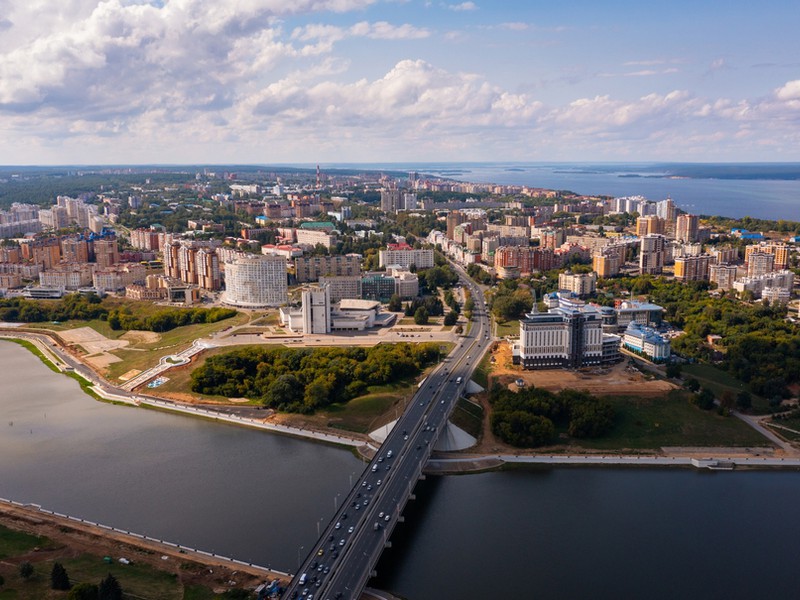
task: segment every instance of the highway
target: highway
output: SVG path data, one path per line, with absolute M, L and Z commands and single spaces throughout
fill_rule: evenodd
M 449 356 L 429 375 L 339 509 L 328 524 L 304 561 L 284 594 L 283 598 L 306 598 L 310 600 L 354 600 L 359 598 L 410 497 L 435 444 L 475 367 L 492 342 L 489 321 L 481 289 L 457 266 L 463 285 L 471 291 L 475 306 L 470 331 L 459 340 Z

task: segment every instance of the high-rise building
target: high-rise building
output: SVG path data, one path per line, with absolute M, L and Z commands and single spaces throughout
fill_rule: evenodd
M 467 221 L 467 216 L 459 211 L 455 210 L 449 212 L 446 217 L 446 232 L 447 238 L 451 240 L 455 239 L 455 231 L 457 226 Z
M 774 269 L 784 269 L 788 268 L 789 262 L 790 247 L 784 242 L 771 242 L 763 242 L 753 245 L 749 245 L 745 247 L 745 263 L 749 268 L 750 256 L 754 253 L 767 253 L 774 255 Z
M 694 242 L 698 241 L 698 237 L 699 219 L 697 215 L 686 214 L 682 214 L 677 217 L 676 221 L 675 238 L 685 242 Z
M 710 255 L 701 255 L 697 256 L 686 256 L 675 258 L 674 275 L 676 280 L 684 282 L 689 281 L 707 281 L 709 278 L 709 266 L 712 260 Z
M 712 257 L 712 262 L 716 264 L 729 264 L 737 262 L 739 258 L 738 248 L 728 246 L 722 247 L 718 247 L 709 248 L 708 252 Z
M 403 208 L 403 192 L 399 189 L 381 189 L 381 210 L 386 213 L 395 213 Z
M 717 288 L 720 290 L 728 290 L 733 289 L 733 284 L 736 278 L 737 272 L 737 266 L 724 263 L 722 264 L 713 264 L 709 265 L 709 281 L 717 284 Z
M 211 291 L 220 290 L 222 282 L 218 256 L 214 248 L 200 248 L 195 255 L 195 271 L 197 275 L 197 283 L 199 287 Z
M 259 308 L 271 306 L 279 306 L 288 302 L 288 293 L 286 261 L 283 257 L 267 255 L 249 255 L 241 254 L 232 261 L 225 263 L 225 285 L 226 289 L 223 295 L 223 302 L 235 306 L 250 308 Z
M 639 260 L 640 274 L 652 274 L 657 275 L 662 273 L 663 269 L 665 254 L 665 240 L 664 236 L 653 234 L 642 237 L 640 241 L 640 251 Z
M 640 237 L 651 234 L 665 234 L 665 221 L 661 217 L 655 216 L 645 216 L 637 218 L 636 229 L 636 235 Z
M 676 218 L 676 213 L 677 209 L 673 201 L 669 198 L 664 200 L 657 203 L 656 211 L 656 215 L 668 222 L 674 221 Z
M 770 273 L 776 270 L 775 265 L 775 255 L 767 252 L 749 252 L 747 258 L 747 277 L 756 277 Z
M 326 284 L 308 287 L 302 291 L 302 309 L 303 331 L 306 334 L 326 334 L 331 332 L 331 305 L 330 290 Z
M 596 288 L 597 272 L 576 274 L 569 272 L 559 273 L 559 290 L 569 291 L 579 296 L 589 295 L 595 292 Z
M 92 244 L 95 261 L 100 268 L 109 268 L 119 263 L 119 252 L 117 240 L 114 238 L 109 238 L 105 239 L 95 239 Z
M 82 236 L 78 237 L 63 237 L 60 241 L 62 260 L 68 263 L 85 263 L 89 262 L 89 242 Z

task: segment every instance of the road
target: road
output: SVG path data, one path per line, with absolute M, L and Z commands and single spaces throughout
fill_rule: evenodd
M 460 268 L 456 267 L 461 277 L 461 283 L 471 291 L 475 305 L 470 331 L 458 341 L 450 355 L 429 375 L 368 466 L 309 552 L 283 598 L 354 599 L 359 597 L 371 575 L 393 529 L 401 518 L 403 508 L 411 496 L 438 436 L 444 427 L 473 370 L 491 344 L 490 327 L 482 292 Z

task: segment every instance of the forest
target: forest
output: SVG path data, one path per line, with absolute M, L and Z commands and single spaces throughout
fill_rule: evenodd
M 523 389 L 516 393 L 506 389 L 495 388 L 491 394 L 489 400 L 493 407 L 491 421 L 492 432 L 503 441 L 513 446 L 527 448 L 547 445 L 554 442 L 558 430 L 564 431 L 573 438 L 599 438 L 613 428 L 615 414 L 611 405 L 603 399 L 584 392 L 573 390 L 564 390 L 554 393 L 538 388 Z
M 191 389 L 199 393 L 232 397 L 243 397 L 259 401 L 265 406 L 287 412 L 309 413 L 334 403 L 343 403 L 366 393 L 369 387 L 393 383 L 416 375 L 440 358 L 439 344 L 400 344 L 370 347 L 300 348 L 247 347 L 211 357 L 191 374 Z
M 643 294 L 651 301 L 665 308 L 664 318 L 685 334 L 672 340 L 673 351 L 689 359 L 715 362 L 737 379 L 748 384 L 752 392 L 766 398 L 790 396 L 788 386 L 800 382 L 800 326 L 786 319 L 787 310 L 784 304 L 769 305 L 765 302 L 748 303 L 734 298 L 729 292 L 714 296 L 708 294 L 709 283 L 703 282 L 680 283 L 661 278 L 642 276 L 634 278 L 622 278 L 603 282 L 607 289 L 616 293 L 627 288 L 633 296 Z M 707 342 L 707 335 L 720 335 L 721 355 L 716 355 Z

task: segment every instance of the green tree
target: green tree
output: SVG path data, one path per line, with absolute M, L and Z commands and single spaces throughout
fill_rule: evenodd
M 5 581 L 4 577 L 1 574 L 0 577 L 0 587 L 2 587 L 4 585 Z
M 34 572 L 34 568 L 32 564 L 28 561 L 24 561 L 19 565 L 18 570 L 19 574 L 24 580 L 28 580 L 32 576 Z
M 414 316 L 414 320 L 415 324 L 420 325 L 424 325 L 428 324 L 429 316 L 427 309 L 423 305 L 415 311 Z
M 679 378 L 681 374 L 682 369 L 680 364 L 676 363 L 671 363 L 666 366 L 666 376 L 669 378 Z
M 445 326 L 452 326 L 456 324 L 458 317 L 455 311 L 450 310 L 445 316 L 443 322 Z
M 51 589 L 58 590 L 69 590 L 71 586 L 67 572 L 61 563 L 55 562 L 53 565 L 51 572 Z
M 400 296 L 396 294 L 393 294 L 390 299 L 388 305 L 388 310 L 392 312 L 401 312 L 403 309 L 402 302 Z
M 67 600 L 98 600 L 98 587 L 96 584 L 84 583 L 80 583 L 71 588 L 67 596 Z
M 709 410 L 713 408 L 714 404 L 715 396 L 712 390 L 706 387 L 702 387 L 700 391 L 695 398 L 695 402 L 697 406 L 704 410 Z
M 122 589 L 116 578 L 110 573 L 99 583 L 97 596 L 98 600 L 122 600 Z
M 700 387 L 699 383 L 696 379 L 692 378 L 686 378 L 684 385 L 689 391 L 695 392 L 699 391 Z

